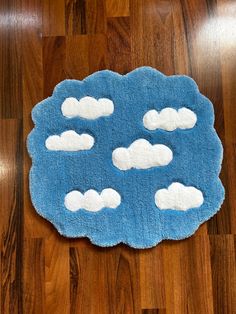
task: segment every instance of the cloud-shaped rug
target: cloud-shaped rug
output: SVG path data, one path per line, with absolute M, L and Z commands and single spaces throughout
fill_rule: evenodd
M 224 198 L 224 190 L 219 175 L 222 159 L 222 145 L 213 126 L 214 122 L 213 104 L 200 93 L 195 82 L 187 76 L 166 76 L 151 67 L 141 67 L 125 75 L 106 70 L 94 73 L 82 81 L 66 80 L 57 85 L 52 95 L 35 106 L 32 112 L 32 116 L 35 126 L 28 137 L 27 146 L 32 159 L 32 167 L 30 171 L 30 191 L 33 204 L 39 214 L 51 222 L 62 235 L 69 237 L 88 237 L 92 243 L 101 246 L 112 246 L 122 242 L 136 248 L 152 247 L 164 239 L 182 239 L 193 234 L 200 225 L 214 215 L 219 210 Z

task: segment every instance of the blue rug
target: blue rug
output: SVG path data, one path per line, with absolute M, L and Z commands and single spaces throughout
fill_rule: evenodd
M 136 248 L 146 248 L 154 246 L 164 239 L 181 239 L 191 236 L 203 222 L 209 219 L 219 210 L 224 198 L 224 189 L 219 178 L 223 152 L 221 143 L 214 128 L 214 115 L 212 103 L 200 93 L 195 82 L 187 76 L 166 76 L 151 67 L 141 67 L 123 76 L 107 70 L 94 73 L 82 81 L 66 80 L 57 85 L 52 95 L 35 106 L 32 112 L 32 116 L 35 126 L 28 138 L 27 145 L 32 161 L 32 167 L 30 171 L 30 191 L 33 204 L 38 213 L 52 223 L 63 236 L 70 237 L 88 237 L 92 243 L 101 246 L 113 246 L 121 242 Z

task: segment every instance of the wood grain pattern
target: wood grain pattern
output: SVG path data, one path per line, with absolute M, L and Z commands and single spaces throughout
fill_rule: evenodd
M 24 299 L 24 313 L 44 313 L 45 311 L 45 267 L 44 269 L 45 261 L 45 251 L 44 240 L 41 238 L 27 238 L 24 242 L 24 275 L 23 279 Z
M 66 48 L 65 65 L 65 69 L 67 77 L 75 79 L 82 79 L 88 75 L 89 75 L 89 61 L 88 50 L 89 40 L 88 36 L 84 35 L 80 35 L 76 36 L 68 36 L 66 39 Z
M 0 199 L 1 209 L 0 207 L 1 221 L 0 223 L 1 237 L 1 296 L 0 301 L 2 313 L 21 313 L 23 306 L 22 294 L 23 254 L 23 188 L 22 155 L 23 151 L 22 130 L 22 120 L 17 121 L 16 119 L 5 119 L 0 121 L 0 141 L 2 145 L 1 154 L 1 168 Z
M 45 0 L 2 0 L 0 4 L 0 70 L 0 226 L 0 313 L 5 314 L 19 313 L 86 314 L 94 313 L 99 314 L 133 313 L 144 314 L 236 314 L 236 269 L 235 265 L 236 201 L 236 43 L 236 29 L 235 25 L 236 7 L 234 0 Z M 132 249 L 124 245 L 108 248 L 97 248 L 86 239 L 65 239 L 58 234 L 51 224 L 36 214 L 29 197 L 28 176 L 31 162 L 25 147 L 26 138 L 33 126 L 30 114 L 34 105 L 44 98 L 50 96 L 56 84 L 66 78 L 81 79 L 95 71 L 109 68 L 124 74 L 141 65 L 153 66 L 167 74 L 187 74 L 193 77 L 199 85 L 200 91 L 213 101 L 216 115 L 215 126 L 224 146 L 224 158 L 221 174 L 221 178 L 226 188 L 226 199 L 220 212 L 201 226 L 193 237 L 180 241 L 165 241 L 156 247 L 145 251 Z
M 141 304 L 142 308 L 147 309 L 149 308 L 154 309 L 162 309 L 166 308 L 166 298 L 164 286 L 165 281 L 164 260 L 164 251 L 162 245 L 154 249 L 149 249 L 139 253 L 140 259 L 140 284 L 142 288 L 141 291 Z M 152 261 L 152 263 L 149 262 Z
M 210 249 L 208 236 L 198 236 L 182 241 L 177 247 L 171 243 L 164 244 L 164 267 L 166 294 L 166 307 L 169 313 L 213 313 L 212 285 L 212 281 L 210 259 Z
M 215 312 L 219 311 L 219 309 L 223 309 L 225 313 L 234 313 L 236 306 L 236 279 L 235 256 L 235 237 L 232 235 L 210 235 L 211 256 L 212 280 L 213 284 L 215 288 L 213 291 L 213 296 Z
M 87 27 L 86 26 L 86 2 L 83 0 L 81 1 L 67 0 L 65 4 L 66 12 L 65 10 L 66 33 L 67 35 L 71 35 L 86 34 Z
M 62 80 L 66 78 L 65 69 L 66 42 L 65 36 L 53 36 L 51 37 L 43 37 L 43 66 L 44 76 L 43 80 L 44 84 L 44 97 L 47 97 L 51 95 L 54 88 L 56 84 L 57 84 Z
M 58 241 L 59 238 L 57 234 L 53 233 L 49 238 L 45 240 L 45 302 L 46 312 L 51 313 L 69 313 L 70 305 L 70 295 L 69 266 L 69 249 L 67 245 L 64 245 Z
M 105 0 L 86 0 L 86 33 L 89 34 L 103 33 L 106 32 L 106 23 L 105 4 Z
M 107 283 L 106 268 L 106 255 L 105 250 L 94 250 L 90 245 L 84 249 L 79 247 L 70 247 L 70 301 L 71 313 L 75 313 L 82 312 L 85 308 L 90 313 L 109 313 L 109 303 Z M 99 286 L 102 289 L 98 289 Z
M 21 51 L 22 27 L 25 19 L 21 19 L 22 13 L 20 1 L 10 1 L 4 0 L 0 2 L 1 21 L 0 34 L 0 58 L 1 62 L 0 83 L 0 101 L 1 105 L 0 110 L 0 118 L 22 118 L 22 68 Z
M 42 4 L 40 0 L 29 1 L 24 1 L 22 8 L 25 12 L 31 12 L 32 16 L 31 23 L 27 23 L 27 27 L 24 32 L 24 35 L 22 39 L 22 61 L 23 83 L 23 142 L 26 143 L 27 136 L 33 127 L 33 123 L 31 117 L 31 111 L 33 106 L 43 98 L 43 66 L 42 43 L 42 39 L 39 35 L 42 29 Z M 27 238 L 34 238 L 46 236 L 49 224 L 42 224 L 43 219 L 38 215 L 36 213 L 33 207 L 30 199 L 28 181 L 28 175 L 31 164 L 31 160 L 29 156 L 25 144 L 24 147 L 24 156 L 23 154 L 24 162 L 23 166 L 24 168 L 24 233 Z M 32 80 L 32 72 L 34 74 Z
M 108 56 L 109 68 L 122 74 L 124 74 L 130 71 L 130 40 L 129 36 L 130 30 L 129 17 L 120 17 L 118 18 L 108 18 L 108 27 L 107 31 L 108 43 Z
M 43 36 L 61 36 L 65 35 L 65 5 L 64 0 L 56 0 L 58 1 L 50 0 L 44 0 L 42 1 L 43 5 L 43 12 L 42 17 L 43 21 L 42 26 L 42 30 Z
M 106 0 L 106 13 L 107 17 L 120 17 L 129 16 L 129 0 Z

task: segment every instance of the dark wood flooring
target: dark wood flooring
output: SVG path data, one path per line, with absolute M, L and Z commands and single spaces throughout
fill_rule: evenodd
M 0 0 L 0 7 L 0 236 L 1 251 L 0 260 L 0 310 L 2 314 L 28 313 L 64 314 L 68 313 L 95 314 L 130 313 L 155 314 L 206 314 L 210 313 L 229 314 L 236 313 L 236 279 L 235 256 L 236 211 L 236 2 L 231 0 L 39 0 Z M 54 86 L 65 78 L 82 79 L 92 72 L 106 68 L 124 73 L 143 65 L 153 66 L 166 74 L 188 74 L 198 83 L 201 92 L 214 102 L 216 117 L 215 126 L 225 148 L 221 178 L 226 189 L 226 199 L 220 212 L 201 227 L 193 237 L 179 242 L 166 241 L 152 249 L 140 251 L 122 245 L 112 248 L 99 248 L 92 245 L 85 238 L 71 241 L 60 237 L 51 225 L 37 215 L 31 204 L 28 187 L 28 174 L 31 162 L 25 147 L 26 136 L 33 126 L 30 116 L 31 110 L 36 103 L 51 94 Z

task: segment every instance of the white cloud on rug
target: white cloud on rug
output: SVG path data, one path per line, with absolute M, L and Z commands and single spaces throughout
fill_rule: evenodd
M 94 212 L 98 211 L 105 207 L 111 208 L 115 208 L 119 206 L 121 202 L 121 197 L 119 193 L 113 189 L 112 188 L 108 188 L 103 190 L 100 194 L 95 190 L 91 189 L 87 191 L 83 194 L 80 192 L 76 190 L 69 192 L 65 197 L 65 201 L 64 203 L 66 208 L 71 211 L 76 211 L 83 208 L 83 209 Z
M 151 145 L 147 140 L 143 139 L 138 139 L 131 144 L 128 148 L 120 147 L 114 150 L 112 154 L 112 159 L 115 166 L 121 170 L 128 170 L 132 168 L 141 169 L 146 169 L 157 166 L 163 166 L 168 165 L 173 158 L 173 154 L 170 148 L 167 147 L 167 146 L 160 144 Z
M 155 110 L 151 110 L 146 113 L 143 118 L 143 123 L 145 127 L 149 130 L 163 129 L 164 130 L 168 131 L 172 131 L 178 128 L 183 129 L 189 129 L 194 127 L 196 123 L 197 119 L 197 117 L 195 113 L 189 109 L 188 109 L 184 107 L 179 109 L 178 111 L 172 108 L 168 107 L 163 109 L 159 112 Z
M 88 96 L 84 97 L 79 100 L 73 97 L 66 98 L 61 107 L 62 114 L 68 118 L 79 117 L 87 119 L 96 119 L 100 117 L 107 116 L 111 115 L 112 114 L 114 110 L 114 106 L 113 101 L 107 98 L 102 98 L 98 99 L 98 100 L 92 97 Z
M 94 144 L 94 138 L 88 134 L 81 134 L 81 135 L 72 130 L 71 130 L 63 132 L 59 135 L 53 135 L 48 137 L 45 142 L 45 146 L 46 146 L 48 150 L 61 151 L 73 151 L 88 150 L 92 148 Z
M 203 203 L 204 200 L 203 195 L 201 191 L 192 186 L 185 186 L 182 184 L 178 182 L 174 182 L 166 189 L 161 189 L 156 192 L 155 197 L 155 202 L 157 207 L 163 210 L 166 209 L 180 210 L 185 211 L 191 208 L 193 208 L 200 207 Z

